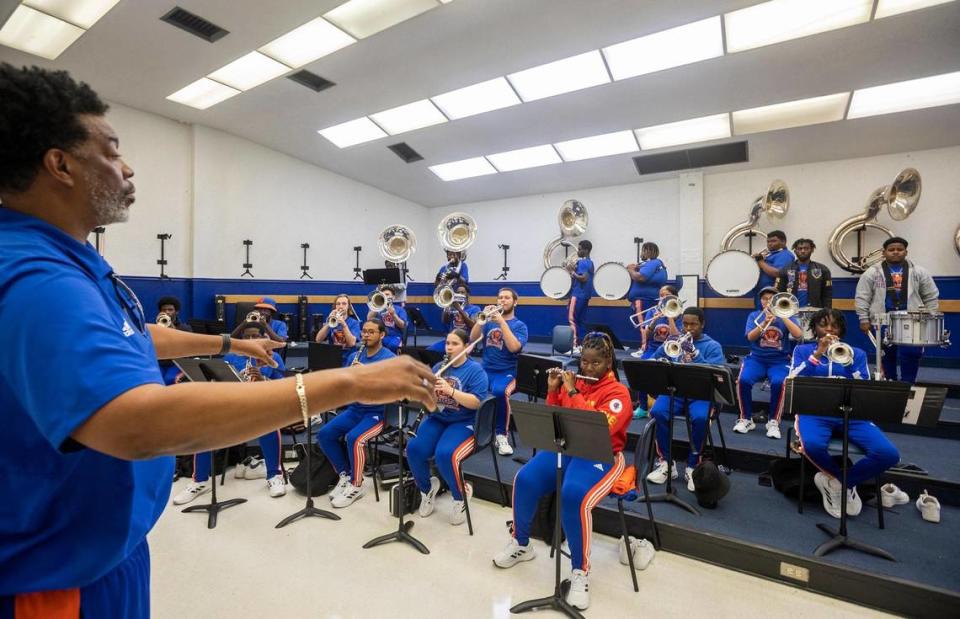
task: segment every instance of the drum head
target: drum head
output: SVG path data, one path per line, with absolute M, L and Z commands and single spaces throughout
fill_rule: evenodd
M 706 275 L 706 280 L 711 289 L 718 294 L 725 297 L 741 297 L 750 292 L 757 284 L 760 272 L 757 263 L 752 256 L 745 252 L 737 250 L 728 250 L 715 256 L 708 265 Z
M 616 262 L 607 262 L 599 266 L 595 273 L 593 282 L 594 288 L 599 297 L 609 300 L 615 300 L 624 298 L 629 291 L 632 281 L 629 273 L 625 266 Z
M 562 299 L 569 295 L 572 285 L 572 280 L 568 271 L 562 267 L 555 266 L 546 270 L 542 275 L 540 281 L 541 289 L 545 296 L 554 299 Z

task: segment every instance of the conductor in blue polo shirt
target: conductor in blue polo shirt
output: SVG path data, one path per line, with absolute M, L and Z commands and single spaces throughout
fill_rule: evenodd
M 272 365 L 273 342 L 188 333 L 147 324 L 141 303 L 86 239 L 95 227 L 126 221 L 134 197 L 133 172 L 119 152 L 120 139 L 105 117 L 108 107 L 88 85 L 77 83 L 65 72 L 0 64 L 0 326 L 0 487 L 6 507 L 0 509 L 0 617 L 137 619 L 149 617 L 149 554 L 145 537 L 159 517 L 170 493 L 174 453 L 202 451 L 238 443 L 358 399 L 380 404 L 404 398 L 435 404 L 433 372 L 409 358 L 387 361 L 375 368 L 357 367 L 251 384 L 183 384 L 164 386 L 157 360 L 234 352 Z M 26 359 L 43 364 L 42 373 Z

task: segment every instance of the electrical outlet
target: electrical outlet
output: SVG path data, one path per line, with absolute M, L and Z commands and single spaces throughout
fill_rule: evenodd
M 807 583 L 809 582 L 810 573 L 808 568 L 806 568 L 784 562 L 780 562 L 780 574 L 781 576 L 802 582 Z

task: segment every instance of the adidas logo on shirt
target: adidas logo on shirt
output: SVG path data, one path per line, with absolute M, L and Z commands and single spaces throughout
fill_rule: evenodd
M 133 329 L 125 319 L 121 330 L 125 337 L 129 337 L 135 334 Z
M 604 471 L 603 465 L 600 463 L 598 463 L 594 465 L 594 467 L 602 472 Z

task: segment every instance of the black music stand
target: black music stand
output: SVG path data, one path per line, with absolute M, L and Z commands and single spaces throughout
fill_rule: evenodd
M 313 371 L 317 370 L 332 369 L 342 367 L 343 363 L 343 355 L 344 349 L 339 346 L 326 343 L 308 342 L 308 370 Z
M 363 278 L 364 284 L 380 286 L 386 284 L 398 284 L 402 282 L 401 271 L 397 268 L 379 268 L 377 269 L 368 269 L 363 271 Z
M 515 391 L 528 395 L 529 401 L 536 401 L 541 398 L 546 400 L 547 394 L 548 369 L 553 368 L 563 369 L 563 362 L 559 360 L 530 354 L 519 354 L 518 359 L 518 365 Z M 516 454 L 511 460 L 524 465 L 530 459 Z M 532 456 L 536 454 L 536 448 L 532 448 Z
M 196 359 L 185 358 L 172 360 L 191 382 L 242 382 L 240 377 L 232 366 L 222 359 Z M 218 502 L 215 463 L 216 450 L 210 450 L 211 456 L 209 478 L 212 488 L 210 504 L 190 506 L 182 510 L 183 513 L 202 512 L 208 512 L 208 529 L 216 528 L 218 513 L 233 506 L 248 502 L 243 498 L 235 498 L 224 501 Z M 226 466 L 227 450 L 224 450 L 224 466 Z
M 414 525 L 414 521 L 405 521 L 405 494 L 404 487 L 405 433 L 401 430 L 398 434 L 398 463 L 399 467 L 398 478 L 398 527 L 397 531 L 380 536 L 369 541 L 363 545 L 364 550 L 375 546 L 394 541 L 406 542 L 423 554 L 430 554 L 429 549 L 421 542 L 411 535 L 409 531 Z M 403 401 L 398 407 L 398 428 L 402 428 L 404 421 L 404 410 L 412 405 L 416 406 L 418 403 Z M 425 407 L 422 404 L 418 406 L 422 411 Z
M 513 408 L 519 432 L 524 443 L 545 451 L 556 453 L 555 524 L 552 549 L 555 560 L 555 589 L 551 596 L 518 603 L 509 610 L 515 614 L 542 608 L 551 608 L 570 617 L 583 619 L 581 613 L 567 602 L 564 595 L 564 584 L 561 580 L 561 560 L 560 543 L 563 471 L 563 455 L 604 463 L 613 463 L 613 457 L 608 425 L 604 417 L 593 412 L 531 403 L 518 402 Z
M 849 442 L 849 421 L 853 419 L 889 424 L 900 423 L 910 394 L 910 384 L 894 381 L 858 380 L 839 380 L 821 377 L 799 377 L 792 379 L 791 413 L 842 418 L 841 493 L 841 515 L 839 529 L 818 522 L 817 527 L 832 538 L 815 548 L 814 555 L 820 557 L 842 547 L 849 548 L 896 562 L 895 556 L 880 548 L 851 539 L 847 530 L 847 485 Z
M 430 330 L 429 324 L 426 320 L 420 308 L 411 306 L 405 308 L 409 318 L 414 328 L 413 333 L 414 346 L 417 346 L 417 333 L 418 329 Z

